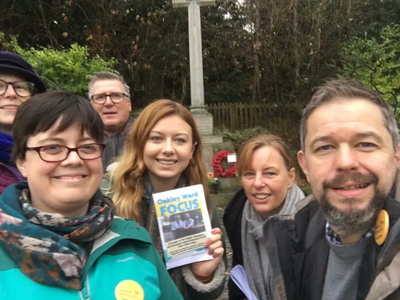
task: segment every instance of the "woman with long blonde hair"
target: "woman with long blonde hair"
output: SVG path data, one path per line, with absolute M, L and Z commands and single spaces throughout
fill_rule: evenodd
M 195 121 L 189 111 L 179 103 L 169 100 L 158 100 L 145 108 L 135 121 L 127 137 L 123 154 L 116 163 L 110 175 L 106 175 L 102 184 L 103 189 L 113 200 L 118 215 L 123 218 L 133 219 L 148 230 L 162 257 L 160 237 L 154 206 L 151 194 L 197 184 L 203 185 L 213 230 L 206 244 L 210 254 L 214 256 L 212 260 L 194 263 L 190 265 L 169 270 L 171 276 L 177 285 L 185 299 L 216 299 L 223 290 L 225 274 L 225 268 L 223 260 L 224 248 L 221 240 L 222 236 L 217 209 L 210 201 L 201 137 Z

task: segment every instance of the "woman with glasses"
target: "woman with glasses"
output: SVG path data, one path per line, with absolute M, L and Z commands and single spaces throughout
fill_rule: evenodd
M 91 299 L 95 300 L 112 299 L 183 299 L 167 272 L 146 231 L 134 222 L 114 217 L 113 205 L 98 189 L 103 175 L 101 157 L 103 150 L 103 125 L 99 116 L 86 99 L 64 92 L 52 92 L 34 96 L 20 107 L 15 120 L 19 124 L 14 129 L 14 141 L 13 156 L 20 171 L 27 181 L 14 184 L 8 187 L 0 197 L 0 299 L 34 300 L 45 299 Z
M 112 198 L 115 204 L 117 213 L 120 217 L 133 219 L 148 230 L 153 241 L 161 256 L 163 256 L 156 214 L 152 198 L 153 193 L 166 191 L 181 187 L 199 184 L 203 185 L 213 230 L 205 245 L 209 249 L 209 253 L 215 257 L 211 260 L 199 262 L 169 270 L 171 276 L 186 300 L 197 299 L 205 300 L 218 298 L 223 289 L 225 277 L 224 251 L 222 235 L 217 208 L 211 203 L 208 191 L 208 180 L 206 174 L 201 137 L 194 119 L 188 110 L 179 103 L 169 100 L 158 100 L 146 107 L 137 118 L 128 134 L 123 154 L 120 158 L 111 174 L 111 180 L 107 174 L 102 184 L 105 192 L 112 193 Z M 109 181 L 113 182 L 111 187 Z
M 12 131 L 16 112 L 19 106 L 34 94 L 46 91 L 45 85 L 36 73 L 31 65 L 21 57 L 14 53 L 4 51 L 0 51 L 0 195 L 8 185 L 23 179 L 15 165 L 10 159 L 11 149 L 13 144 Z

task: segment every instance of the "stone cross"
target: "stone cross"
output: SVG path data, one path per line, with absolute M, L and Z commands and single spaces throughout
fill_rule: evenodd
M 215 0 L 172 0 L 173 6 L 175 8 L 184 7 L 188 7 L 189 39 L 190 74 L 191 100 L 191 111 L 199 127 L 200 132 L 204 135 L 209 136 L 213 135 L 213 116 L 205 110 L 204 92 L 203 73 L 202 50 L 201 29 L 200 6 L 208 6 L 215 5 Z

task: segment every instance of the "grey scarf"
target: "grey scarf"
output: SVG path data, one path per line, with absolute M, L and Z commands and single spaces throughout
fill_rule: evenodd
M 102 156 L 103 170 L 105 173 L 106 171 L 107 166 L 108 166 L 116 160 L 116 159 L 122 152 L 126 138 L 126 137 L 133 122 L 133 117 L 130 116 L 128 120 L 125 124 L 121 132 L 114 136 L 108 136 L 104 135 L 104 142 L 106 146 L 106 147 Z
M 270 282 L 270 271 L 269 259 L 264 246 L 265 241 L 263 235 L 263 225 L 266 220 L 262 219 L 250 203 L 246 201 L 243 212 L 242 221 L 242 232 L 241 230 L 242 243 L 243 263 L 248 279 L 250 287 L 257 299 L 271 299 L 267 296 L 268 292 L 266 283 Z M 296 203 L 305 197 L 304 193 L 302 191 L 297 185 L 293 185 L 291 189 L 288 190 L 283 206 L 278 214 L 281 215 L 286 215 L 296 213 Z

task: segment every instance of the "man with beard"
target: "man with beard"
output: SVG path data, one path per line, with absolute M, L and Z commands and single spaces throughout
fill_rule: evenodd
M 271 299 L 333 300 L 380 299 L 400 299 L 400 203 L 394 199 L 396 189 L 395 185 L 400 161 L 399 134 L 395 117 L 389 105 L 379 95 L 355 80 L 338 79 L 328 82 L 317 89 L 310 102 L 303 112 L 301 123 L 301 150 L 298 154 L 298 160 L 311 186 L 313 194 L 305 199 L 302 204 L 303 208 L 294 216 L 277 216 L 267 221 L 264 228 L 267 252 L 271 259 L 271 280 L 267 284 Z

